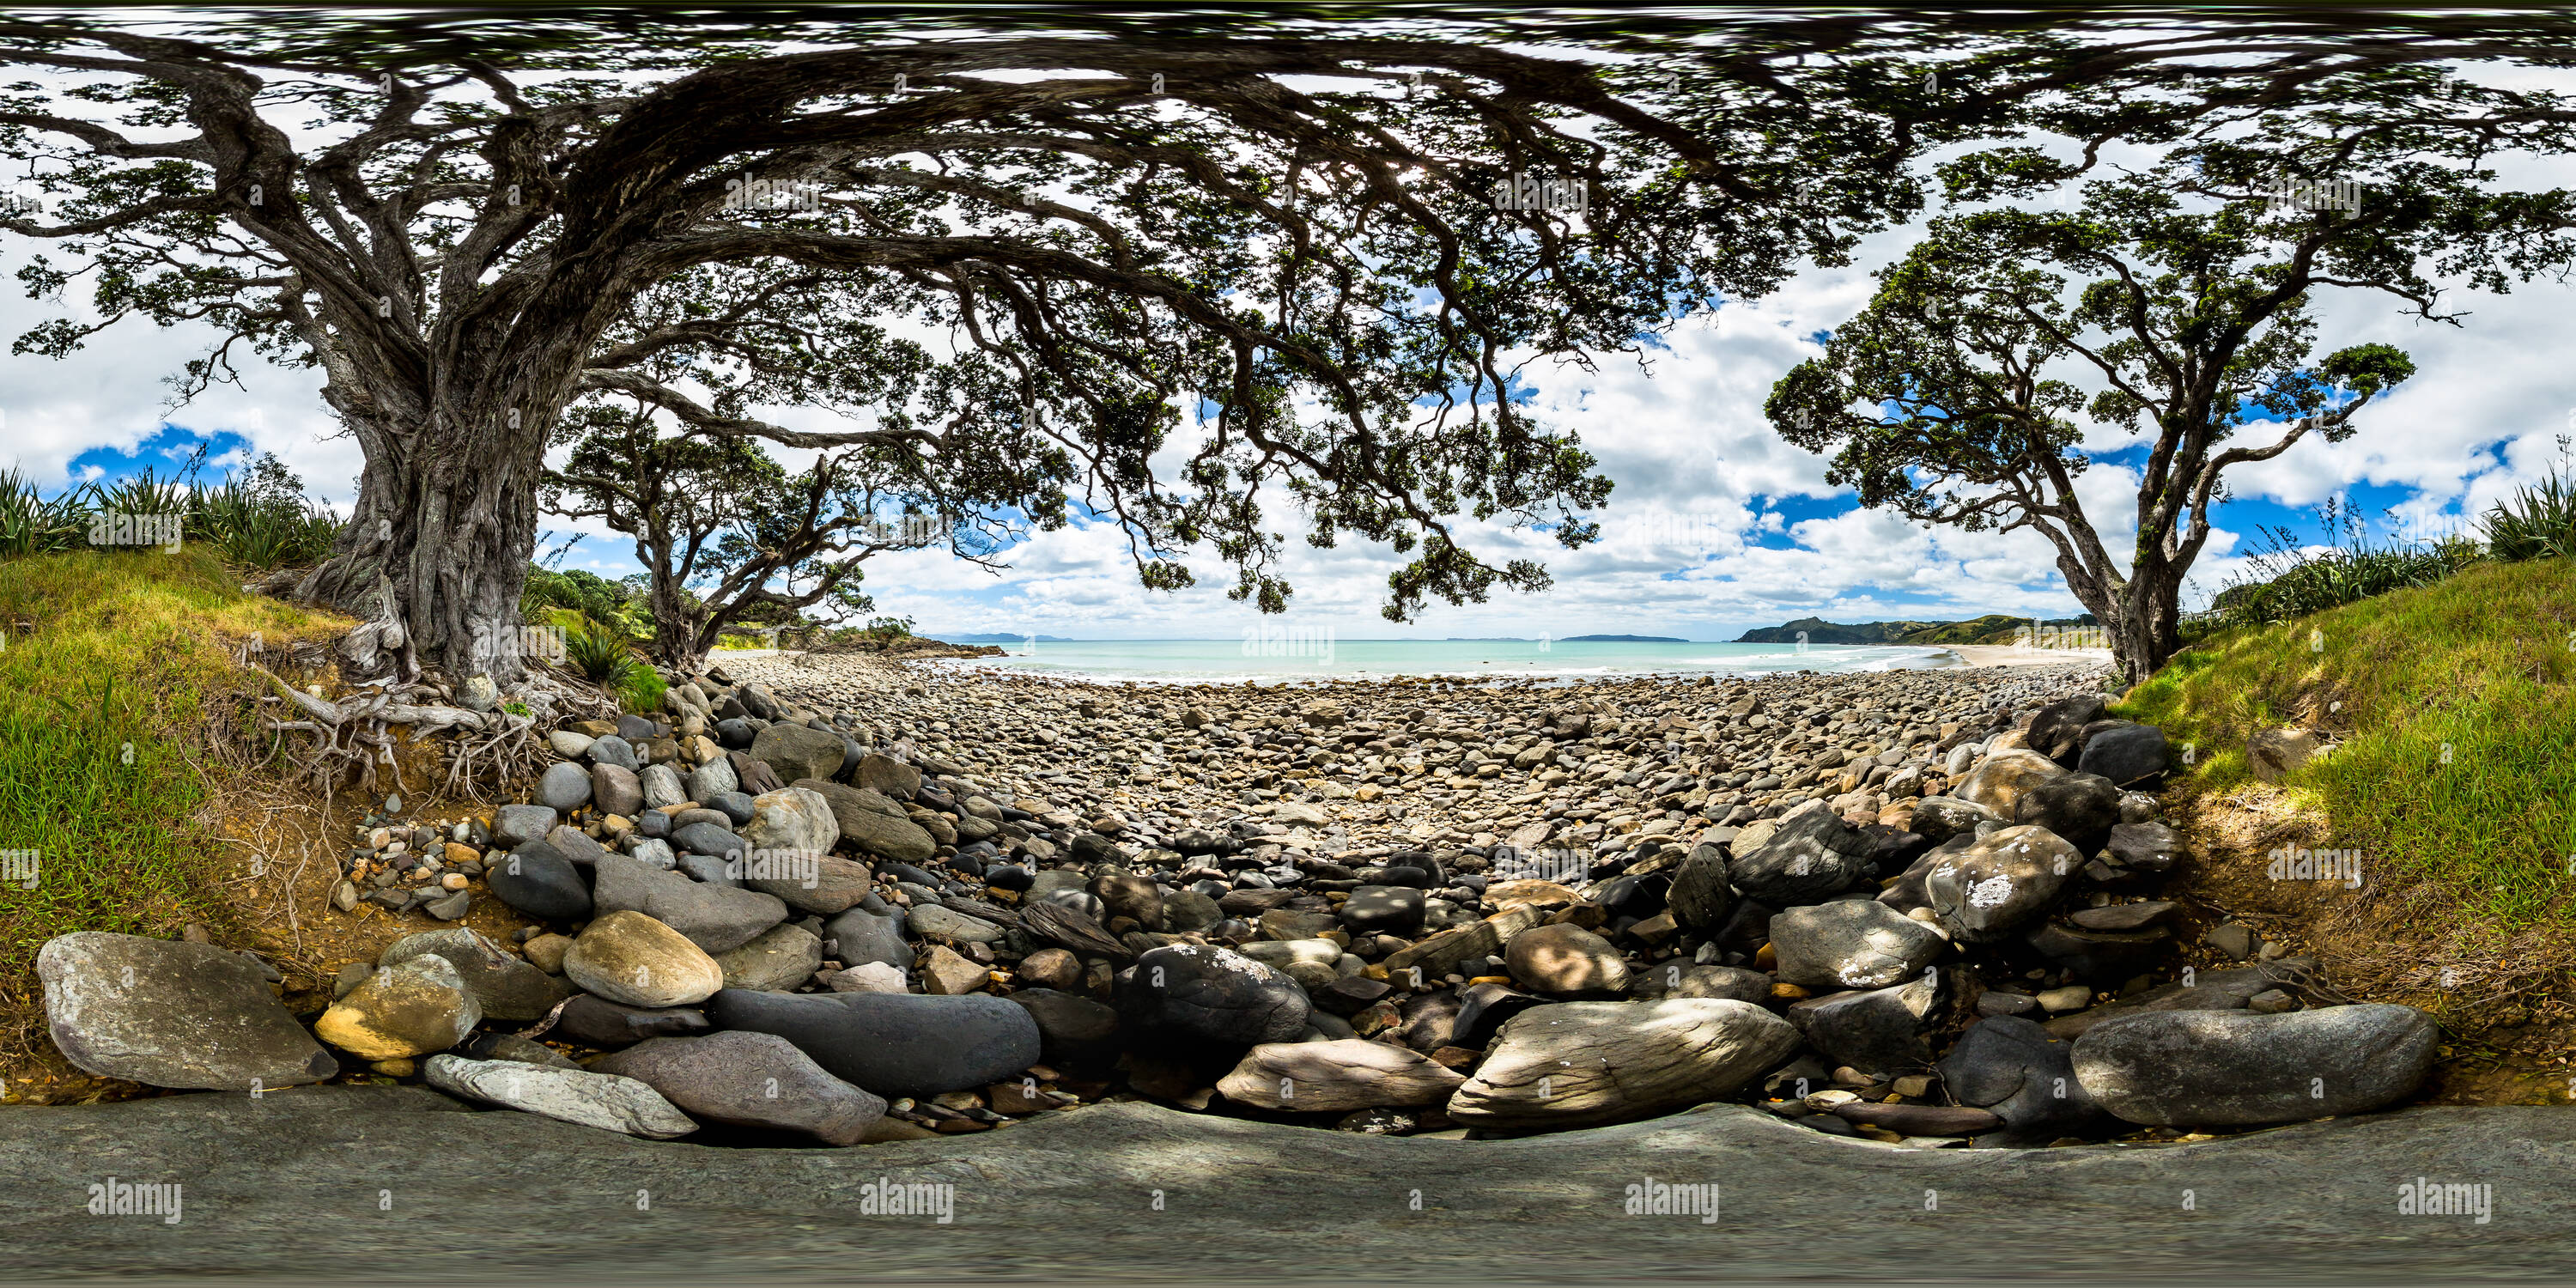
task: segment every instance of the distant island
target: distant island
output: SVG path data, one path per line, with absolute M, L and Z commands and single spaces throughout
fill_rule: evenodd
M 1803 633 L 1807 643 L 1861 645 L 1884 644 L 1972 645 L 2011 644 L 2019 631 L 2029 628 L 2032 618 L 1992 614 L 1965 621 L 1885 621 L 1842 625 L 1811 617 L 1790 622 L 1778 628 L 1750 629 L 1734 643 L 1797 643 Z M 2078 617 L 2042 620 L 2041 625 L 2064 627 L 2097 625 L 2090 613 Z
M 953 643 L 998 644 L 1026 643 L 1031 640 L 1031 636 L 1023 634 L 997 633 L 943 635 L 939 637 Z M 1076 642 L 1068 638 L 1042 634 L 1034 636 L 1035 641 L 1041 643 L 1055 643 Z
M 1633 643 L 1686 643 L 1691 642 L 1680 638 L 1631 635 L 1596 634 L 1569 637 L 1559 642 L 1610 642 Z

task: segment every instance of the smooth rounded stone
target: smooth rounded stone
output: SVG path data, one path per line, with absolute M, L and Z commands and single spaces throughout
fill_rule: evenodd
M 1387 885 L 1362 885 L 1350 892 L 1350 898 L 1337 910 L 1340 923 L 1356 933 L 1381 933 L 1409 937 L 1419 932 L 1425 914 L 1425 895 L 1417 888 Z
M 1710 999 L 1669 999 L 1651 1002 L 1574 1002 L 1532 1007 L 1506 1022 L 1486 1059 L 1449 1100 L 1446 1113 L 1461 1124 L 1496 1127 L 1580 1127 L 1641 1118 L 1732 1095 L 1792 1054 L 1799 1042 L 1792 1025 L 1750 1002 Z
M 541 777 L 537 791 L 539 802 L 559 812 L 568 813 L 589 803 L 592 795 L 592 775 L 580 765 L 565 760 L 549 767 Z
M 547 735 L 549 745 L 559 755 L 569 760 L 577 760 L 587 755 L 595 740 L 592 736 L 569 730 L 555 730 Z
M 873 913 L 861 908 L 854 908 L 828 920 L 824 931 L 825 951 L 828 956 L 852 965 L 874 962 L 883 963 L 908 972 L 915 962 L 914 952 L 903 935 L 904 921 L 898 917 Z
M 753 815 L 752 794 L 738 790 L 708 798 L 703 804 L 723 815 L 731 826 L 739 826 L 748 822 Z
M 800 725 L 779 723 L 760 730 L 749 749 L 749 757 L 769 766 L 782 784 L 806 778 L 830 779 L 838 773 L 846 752 L 840 736 Z
M 923 781 L 921 771 L 913 766 L 880 754 L 870 753 L 861 757 L 853 772 L 853 780 L 857 785 L 896 799 L 911 799 L 920 789 Z
M 435 954 L 449 963 L 474 999 L 484 1019 L 525 1022 L 542 1018 L 569 994 L 564 985 L 531 960 L 523 960 L 502 950 L 474 930 L 460 928 L 411 934 L 396 941 L 379 955 L 377 966 L 389 967 L 426 954 Z
M 281 1087 L 322 1081 L 339 1073 L 339 1064 L 285 1008 L 259 968 L 247 958 L 216 946 L 84 930 L 47 940 L 35 957 L 51 1039 L 67 1060 L 87 1073 L 168 1088 L 234 1090 Z
M 1050 988 L 1030 986 L 1007 994 L 1005 999 L 1028 1010 L 1041 1033 L 1042 1058 L 1049 1064 L 1101 1064 L 1116 1059 L 1120 1017 L 1114 1008 L 1091 999 Z
M 517 846 L 511 854 L 486 863 L 485 883 L 502 903 L 529 917 L 570 922 L 588 917 L 594 908 L 591 890 L 569 858 L 544 839 L 532 839 Z
M 632 818 L 644 811 L 645 798 L 640 778 L 634 769 L 615 764 L 599 763 L 590 769 L 591 796 L 602 813 Z
M 566 977 L 586 992 L 625 1005 L 646 1008 L 685 1006 L 706 1000 L 725 985 L 722 967 L 706 952 L 674 928 L 638 911 L 613 911 L 591 922 L 564 955 Z
M 657 809 L 667 808 L 691 799 L 677 771 L 670 764 L 654 764 L 647 767 L 638 774 L 645 807 Z
M 718 720 L 715 727 L 720 745 L 727 750 L 741 751 L 752 746 L 756 732 L 746 719 L 737 717 Z
M 1141 928 L 1150 931 L 1160 930 L 1165 923 L 1164 897 L 1152 879 L 1121 868 L 1112 867 L 1095 874 L 1089 888 L 1091 893 L 1100 900 L 1110 917 L 1124 916 L 1136 921 Z
M 736 792 L 741 788 L 739 778 L 727 760 L 719 757 L 700 764 L 690 771 L 686 781 L 687 800 L 708 801 L 719 795 Z
M 713 956 L 721 972 L 724 987 L 764 991 L 791 991 L 811 978 L 820 968 L 823 958 L 821 938 L 798 924 L 789 923 L 776 926 L 742 946 Z
M 1216 900 L 1202 892 L 1191 890 L 1180 890 L 1164 896 L 1164 929 L 1171 933 L 1188 933 L 1205 931 L 1223 919 L 1224 915 Z
M 1919 973 L 1943 952 L 1948 944 L 1933 928 L 1873 900 L 1841 900 L 1785 910 L 1774 916 L 1769 926 L 1780 982 L 1812 989 L 1873 989 L 1891 986 Z
M 2090 1134 L 2103 1124 L 2104 1112 L 2074 1073 L 2071 1042 L 2053 1036 L 2037 1022 L 2019 1015 L 1994 1015 L 1970 1025 L 1938 1067 L 1947 1090 L 1960 1104 L 1987 1109 L 2003 1121 L 1994 1143 L 2005 1145 L 2040 1144 L 2066 1136 Z
M 704 854 L 719 858 L 727 858 L 751 848 L 746 840 L 729 829 L 706 821 L 691 821 L 674 827 L 671 840 L 676 849 L 682 852 Z
M 984 1086 L 1017 1076 L 1041 1059 L 1040 1031 L 1028 1009 L 991 994 L 950 995 L 858 993 L 792 994 L 729 990 L 717 994 L 708 1007 L 711 1019 L 722 1029 L 773 1033 L 790 1041 L 833 1075 L 884 1096 L 917 1097 Z
M 826 854 L 811 857 L 811 867 L 763 860 L 763 851 L 755 849 L 742 865 L 742 883 L 750 889 L 775 895 L 795 911 L 822 916 L 837 915 L 865 899 L 874 890 L 873 875 L 866 865 Z
M 1017 979 L 1026 985 L 1042 989 L 1069 990 L 1082 981 L 1084 973 L 1080 959 L 1070 951 L 1050 946 L 1030 953 L 1020 963 L 1015 974 Z
M 1921 836 L 1936 847 L 1961 834 L 1972 834 L 1980 822 L 2005 823 L 2005 819 L 1986 807 L 1958 796 L 1926 797 L 1918 802 L 1910 817 L 1908 829 Z
M 629 856 L 657 870 L 670 871 L 677 868 L 677 856 L 667 841 L 658 839 L 642 839 L 634 842 Z
M 633 742 L 622 735 L 610 735 L 599 738 L 588 751 L 594 765 L 609 765 L 639 773 L 644 764 Z
M 506 804 L 496 809 L 491 834 L 495 848 L 513 849 L 529 841 L 542 838 L 556 826 L 559 820 L 557 811 L 544 805 Z
M 2035 713 L 2025 735 L 2028 748 L 2053 760 L 2063 762 L 2072 759 L 2080 749 L 2084 727 L 2105 718 L 2105 703 L 2100 693 L 2080 694 L 2048 704 Z
M 885 1099 L 833 1076 L 786 1039 L 767 1033 L 723 1032 L 700 1037 L 672 1037 L 651 1039 L 593 1062 L 592 1071 L 641 1081 L 695 1119 L 735 1126 L 799 1132 L 836 1146 L 858 1144 L 886 1111 Z
M 1780 907 L 1817 902 L 1848 888 L 1865 874 L 1862 839 L 1823 801 L 1809 800 L 1780 817 L 1770 835 L 1749 851 L 1739 843 L 1726 866 L 1727 877 L 1741 894 Z
M 923 905 L 912 908 L 905 918 L 905 926 L 916 936 L 975 943 L 991 943 L 1000 941 L 1005 933 L 1002 927 L 939 905 Z
M 1117 977 L 1115 999 L 1123 1018 L 1139 1028 L 1224 1043 L 1250 1044 L 1291 1041 L 1305 1029 L 1311 1006 L 1304 992 L 1289 975 L 1238 952 L 1215 946 L 1183 944 L 1151 949 Z
M 1512 938 L 1506 948 L 1505 959 L 1508 972 L 1519 985 L 1535 992 L 1559 996 L 1624 991 L 1628 986 L 1629 972 L 1617 949 L 1603 938 L 1579 926 L 1569 923 L 1534 927 Z
M 1263 940 L 1244 944 L 1236 951 L 1287 975 L 1305 990 L 1321 989 L 1338 978 L 1337 963 L 1343 954 L 1340 946 L 1332 941 L 1320 939 L 1294 939 L 1290 940 Z
M 577 868 L 592 867 L 606 851 L 604 846 L 581 830 L 568 824 L 556 826 L 545 838 L 545 842 Z
M 906 993 L 910 991 L 904 971 L 883 963 L 867 962 L 825 975 L 823 982 L 834 992 Z
M 2106 844 L 2111 860 L 2125 867 L 2151 873 L 2162 873 L 2170 870 L 2184 850 L 2183 838 L 2162 822 L 2146 821 L 2122 824 L 2111 828 Z
M 2098 775 L 2124 788 L 2156 780 L 2172 767 L 2171 745 L 2163 729 L 2153 725 L 2131 725 L 2099 733 L 2086 741 L 2077 767 L 2079 772 Z
M 2084 861 L 2077 851 L 2055 833 L 2037 826 L 2016 826 L 1995 831 L 1935 864 L 1923 881 L 1929 907 L 1955 937 L 1971 941 L 1994 941 L 2036 916 L 2054 901 L 2066 882 Z
M 1695 965 L 1677 959 L 1647 966 L 1632 972 L 1631 994 L 1643 998 L 1699 998 L 1736 1000 L 1763 1005 L 1771 998 L 1774 980 L 1765 973 L 1745 968 L 1713 964 Z
M 617 717 L 617 734 L 633 743 L 641 744 L 658 736 L 662 727 L 652 718 L 632 713 L 624 713 Z
M 1260 933 L 1265 939 L 1284 940 L 1298 940 L 1315 938 L 1340 926 L 1337 916 L 1327 912 L 1303 912 L 1282 908 L 1265 911 L 1259 918 Z
M 983 875 L 987 884 L 993 888 L 1021 892 L 1028 891 L 1036 875 L 1025 867 L 1017 865 L 1001 865 L 989 868 Z
M 659 871 L 629 856 L 609 853 L 596 864 L 595 902 L 598 913 L 639 912 L 677 931 L 707 953 L 730 951 L 789 918 L 787 905 L 775 895 L 695 880 L 683 873 Z
M 2438 1056 L 2439 1028 L 2425 1012 L 2402 1005 L 2362 1004 L 2271 1014 L 2240 1010 L 2179 1010 L 2141 1013 L 2098 1023 L 2076 1040 L 2071 1057 L 2078 1079 L 2106 1110 L 2129 1122 L 2162 1126 L 2214 1126 L 2282 1123 L 2380 1109 L 2418 1090 Z
M 2096 849 L 2109 830 L 2120 822 L 2120 791 L 2109 780 L 2092 774 L 2073 774 L 2033 786 L 2017 800 L 2012 817 L 2017 824 L 2044 827 L 2064 838 L 2090 838 L 2089 849 Z
M 570 947 L 570 936 L 556 933 L 534 935 L 521 945 L 521 950 L 529 963 L 548 975 L 560 975 L 562 954 Z
M 2026 749 L 2006 749 L 1992 754 L 1950 788 L 1949 795 L 1985 808 L 2001 820 L 2013 817 L 2015 805 L 2023 794 L 2038 784 L 2066 776 L 2068 771 L 2045 755 Z
M 842 837 L 860 852 L 891 861 L 916 864 L 929 862 L 937 855 L 939 842 L 928 830 L 908 819 L 868 810 L 857 810 L 841 815 Z
M 1088 878 L 1081 870 L 1070 868 L 1053 868 L 1035 873 L 1027 893 L 1030 898 L 1042 898 L 1062 891 L 1087 892 Z
M 1257 1044 L 1217 1084 L 1218 1091 L 1234 1102 L 1265 1109 L 1298 1112 L 1342 1112 L 1370 1108 L 1443 1104 L 1466 1078 L 1403 1046 L 1352 1038 L 1319 1042 Z
M 1854 1101 L 1836 1105 L 1830 1112 L 1846 1121 L 1877 1126 L 1907 1136 L 1968 1136 L 2002 1127 L 2004 1120 L 1990 1111 L 1972 1107 L 1901 1103 L 1891 1104 Z
M 463 1040 L 481 1020 L 481 1010 L 454 965 L 437 954 L 423 953 L 383 968 L 327 1009 L 315 1024 L 315 1034 L 327 1043 L 369 1061 L 406 1058 L 447 1050 Z
M 840 828 L 829 802 L 819 793 L 807 788 L 794 787 L 754 797 L 752 820 L 741 827 L 741 835 L 757 850 L 818 854 L 828 854 L 840 841 Z
M 732 871 L 737 865 L 730 860 L 694 853 L 677 854 L 673 869 L 700 883 L 729 888 L 743 888 L 742 883 Z
M 1834 1064 L 1876 1072 L 1886 1072 L 1927 1066 L 1932 1058 L 1927 1035 L 1939 1025 L 1942 992 L 1938 978 L 1919 977 L 1908 983 L 1885 989 L 1845 992 L 1797 1001 L 1788 1008 L 1787 1017 L 1815 1048 Z
M 1665 902 L 1677 922 L 1688 929 L 1706 932 L 1724 924 L 1733 908 L 1734 894 L 1729 882 L 1726 850 L 1714 842 L 1701 842 L 1675 867 Z
M 562 1008 L 547 1036 L 582 1046 L 611 1049 L 656 1037 L 685 1036 L 709 1031 L 711 1026 L 703 1010 L 691 1008 L 642 1008 L 623 1005 L 585 994 L 575 994 Z
M 649 1139 L 672 1139 L 698 1130 L 698 1125 L 645 1083 L 611 1074 L 510 1061 L 478 1061 L 444 1054 L 431 1057 L 423 1070 L 429 1083 L 441 1091 L 577 1124 Z

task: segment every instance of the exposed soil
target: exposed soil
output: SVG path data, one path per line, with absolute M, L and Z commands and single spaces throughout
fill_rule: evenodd
M 2296 955 L 2316 955 L 2329 985 L 2358 1001 L 2408 1004 L 2430 1012 L 2444 1028 L 2445 1044 L 2424 1101 L 2435 1104 L 2576 1104 L 2576 933 L 2551 928 L 2508 933 L 2423 886 L 2407 884 L 2360 854 L 2357 885 L 2349 879 L 2273 879 L 2274 851 L 2359 849 L 2336 835 L 2330 819 L 2301 807 L 2279 787 L 2256 783 L 2223 793 L 2178 786 L 2163 797 L 2170 821 L 2193 841 L 2194 853 L 2166 890 L 2197 914 L 2182 932 L 2190 940 L 2226 919 L 2243 922 Z M 2214 949 L 2194 942 L 2192 952 L 2217 964 L 2234 964 Z

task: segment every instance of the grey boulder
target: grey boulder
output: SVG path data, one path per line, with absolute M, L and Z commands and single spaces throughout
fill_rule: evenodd
M 283 1007 L 259 967 L 243 956 L 214 946 L 87 931 L 54 937 L 39 950 L 36 962 L 51 1038 L 70 1063 L 92 1074 L 168 1088 L 242 1090 L 318 1082 L 339 1072 L 338 1062 Z
M 1948 944 L 1929 926 L 1878 902 L 1846 899 L 1784 910 L 1771 919 L 1770 932 L 1780 981 L 1807 988 L 1873 989 L 1891 986 L 1918 974 L 1943 952 Z
M 790 991 L 812 977 L 819 969 L 823 956 L 821 939 L 801 926 L 789 922 L 775 927 L 739 947 L 713 956 L 722 973 L 723 987 L 759 991 Z
M 1995 831 L 1936 863 L 1923 879 L 1928 905 L 1955 937 L 1973 941 L 1995 940 L 2044 911 L 2084 861 L 2074 847 L 2048 829 L 2034 826 L 2018 826 Z
M 989 993 L 948 996 L 867 993 L 789 994 L 726 989 L 708 1003 L 708 1015 L 719 1028 L 776 1034 L 788 1040 L 836 1077 L 885 1096 L 926 1096 L 984 1086 L 1017 1075 L 1041 1058 L 1040 1030 L 1028 1010 Z
M 1506 1021 L 1488 1057 L 1450 1099 L 1446 1113 L 1464 1125 L 1488 1127 L 1579 1127 L 1644 1117 L 1732 1095 L 1796 1050 L 1797 1034 L 1788 1023 L 1758 1006 L 1733 1000 L 1673 999 L 1653 1002 L 1574 1002 L 1533 1007 Z
M 1809 800 L 1780 817 L 1770 835 L 1748 850 L 1739 850 L 1726 865 L 1727 876 L 1736 890 L 1751 898 L 1780 907 L 1816 902 L 1850 887 L 1868 867 L 1861 838 L 1823 801 Z
M 1303 990 L 1286 974 L 1240 953 L 1214 946 L 1183 944 L 1154 948 L 1141 955 L 1131 969 L 1120 973 L 1115 996 L 1121 1015 L 1136 1026 L 1217 1042 L 1247 1044 L 1288 1041 L 1302 1034 L 1312 1007 Z
M 594 890 L 596 910 L 602 915 L 622 911 L 638 911 L 674 929 L 710 954 L 736 949 L 789 917 L 787 905 L 774 895 L 695 881 L 680 872 L 657 870 L 629 856 L 611 853 L 599 860 Z
M 2141 1013 L 2096 1024 L 2075 1042 L 2072 1059 L 2078 1079 L 2105 1108 L 2126 1121 L 2160 1126 L 2249 1125 L 2279 1123 L 2377 1110 L 2412 1094 L 2429 1074 L 2438 1054 L 2439 1028 L 2425 1012 L 2402 1005 L 2366 1004 L 2267 1014 L 2244 1010 L 2181 1010 Z
M 831 1075 L 787 1039 L 768 1033 L 722 1032 L 700 1037 L 657 1037 L 600 1059 L 591 1066 L 592 1071 L 633 1079 L 649 1086 L 680 1109 L 702 1120 L 737 1126 L 798 1132 L 837 1146 L 857 1144 L 886 1111 L 885 1099 Z
M 390 967 L 417 956 L 436 955 L 452 964 L 465 990 L 474 998 L 484 1019 L 508 1021 L 539 1020 L 570 993 L 563 983 L 529 962 L 504 951 L 473 930 L 460 928 L 410 934 L 388 946 L 378 957 L 378 967 Z
M 699 1126 L 645 1083 L 609 1074 L 503 1060 L 479 1061 L 443 1054 L 430 1057 L 424 1070 L 430 1085 L 454 1095 L 496 1104 L 567 1122 L 650 1139 L 668 1139 L 693 1133 Z

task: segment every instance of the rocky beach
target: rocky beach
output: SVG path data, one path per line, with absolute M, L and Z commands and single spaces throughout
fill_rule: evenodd
M 2097 662 L 1558 684 L 1413 678 L 1300 685 L 1115 686 L 845 653 L 734 656 L 671 683 L 661 716 L 573 722 L 547 736 L 555 760 L 527 800 L 457 820 L 364 822 L 332 898 L 342 915 L 369 903 L 420 925 L 371 961 L 349 963 L 319 1016 L 289 1015 L 250 953 L 92 932 L 55 939 L 40 957 L 53 1040 L 83 1070 L 164 1087 L 271 1089 L 356 1073 L 649 1139 L 792 1139 L 843 1146 L 985 1130 L 1109 1101 L 1374 1134 L 1503 1137 L 1615 1124 L 1732 1100 L 1825 1133 L 1926 1148 L 2177 1138 L 2375 1109 L 2407 1098 L 2433 1063 L 2435 1026 L 2411 1007 L 2343 1004 L 2310 961 L 2193 929 L 2158 886 L 2192 851 L 2161 819 L 2153 789 L 2181 755 L 2158 729 L 2107 717 Z M 488 899 L 522 925 L 498 937 L 455 924 Z

